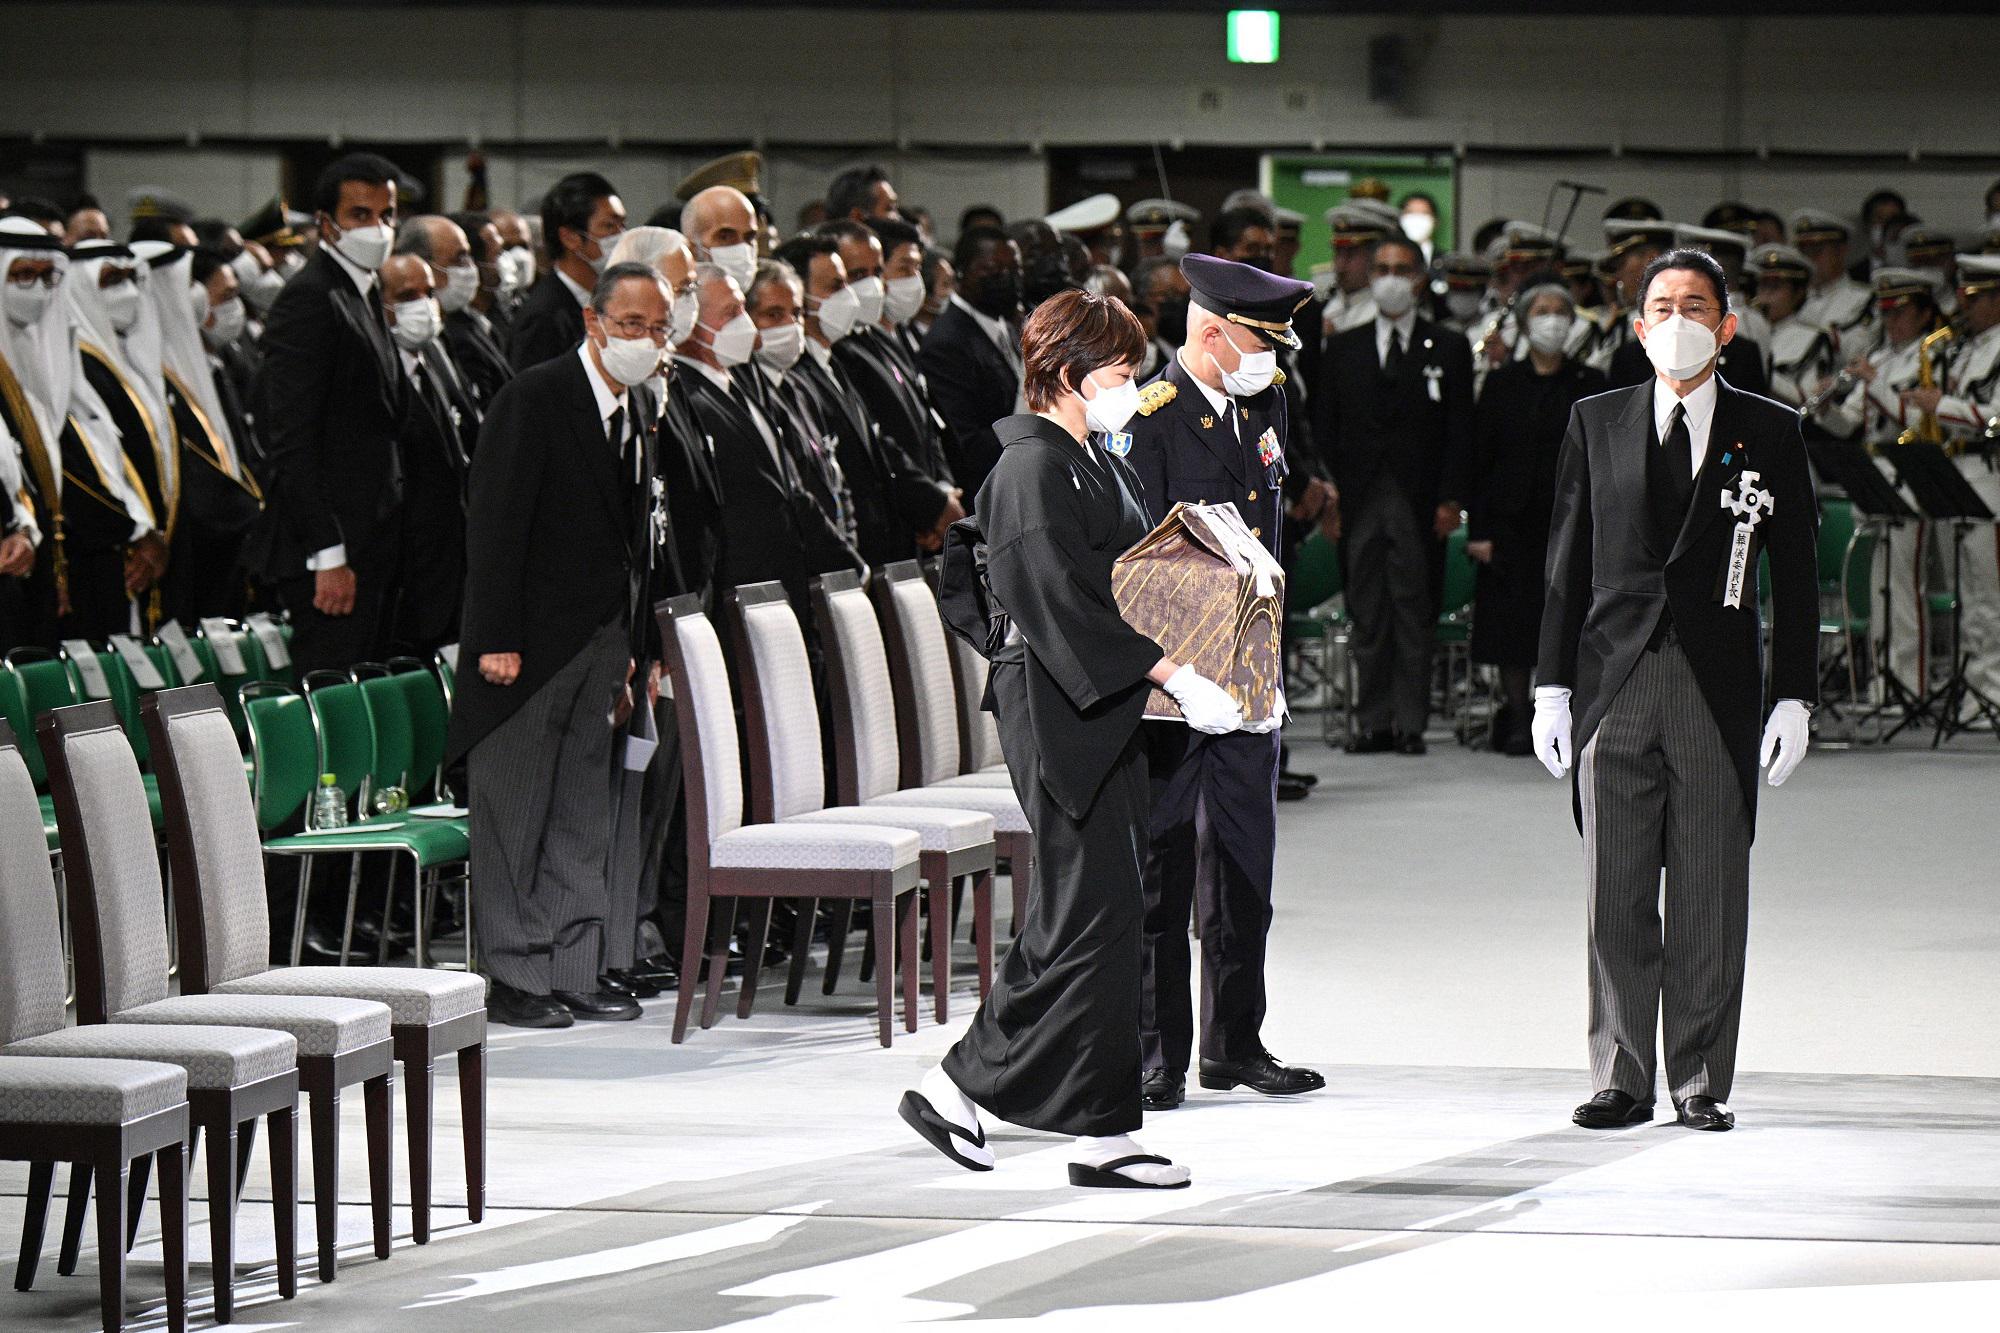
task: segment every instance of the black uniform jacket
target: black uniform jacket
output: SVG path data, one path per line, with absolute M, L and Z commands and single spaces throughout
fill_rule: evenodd
M 1771 696 L 1813 702 L 1817 696 L 1817 507 L 1796 410 L 1719 382 L 1708 450 L 1677 539 L 1664 550 L 1653 520 L 1645 450 L 1658 447 L 1651 383 L 1583 399 L 1573 409 L 1559 467 L 1537 683 L 1570 687 L 1576 751 L 1582 752 L 1664 616 L 1668 613 L 1728 749 L 1754 821 L 1759 738 L 1766 708 L 1756 564 L 1759 551 L 1769 559 L 1773 606 Z M 1741 608 L 1724 605 L 1725 578 L 1738 516 L 1725 502 L 1753 472 L 1753 486 L 1772 492 L 1772 509 L 1757 524 Z
M 1002 454 L 979 495 L 979 521 L 988 549 L 987 577 L 994 597 L 1011 617 L 1019 638 L 995 655 L 996 664 L 1018 661 L 1026 666 L 1029 721 L 1041 757 L 1041 780 L 1053 799 L 1075 819 L 1084 819 L 1106 777 L 1140 724 L 1149 686 L 1146 675 L 1163 657 L 1160 646 L 1121 619 L 1110 588 L 1113 563 L 1149 531 L 1137 477 L 1125 463 L 1094 446 L 1079 445 L 1064 429 L 1037 415 L 1015 415 L 994 423 Z M 994 708 L 990 686 L 984 706 Z
M 1142 392 L 1142 408 L 1126 427 L 1133 440 L 1128 458 L 1143 485 L 1145 504 L 1154 523 L 1164 519 L 1175 503 L 1234 503 L 1244 523 L 1275 556 L 1279 553 L 1287 465 L 1284 460 L 1288 433 L 1288 403 L 1281 386 L 1274 385 L 1253 396 L 1230 400 L 1237 415 L 1236 426 L 1219 414 L 1176 355 Z M 1261 458 L 1259 441 L 1268 438 L 1276 459 L 1268 463 Z M 1171 398 L 1156 386 L 1162 383 L 1173 387 Z

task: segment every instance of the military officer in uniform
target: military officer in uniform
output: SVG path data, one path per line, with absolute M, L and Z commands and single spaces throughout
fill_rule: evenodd
M 1440 297 L 1437 323 L 1465 335 L 1480 320 L 1485 304 L 1485 295 L 1493 275 L 1493 264 L 1482 255 L 1454 252 L 1442 256 L 1435 264 L 1436 277 L 1432 284 L 1433 295 Z
M 1624 218 L 1608 215 L 1603 225 L 1607 249 L 1598 269 L 1607 280 L 1612 316 L 1601 335 L 1583 352 L 1587 364 L 1610 375 L 1614 357 L 1628 344 L 1636 340 L 1631 328 L 1636 314 L 1639 283 L 1649 263 L 1674 245 L 1674 226 L 1654 218 Z
M 1145 1106 L 1160 1111 L 1180 1105 L 1193 1041 L 1188 930 L 1191 906 L 1200 912 L 1203 965 L 1200 1083 L 1213 1091 L 1245 1086 L 1270 1096 L 1303 1093 L 1325 1086 L 1317 1072 L 1281 1065 L 1262 1045 L 1265 939 L 1271 917 L 1279 747 L 1275 716 L 1264 731 L 1209 736 L 1180 727 L 1150 726 L 1147 737 L 1153 799 L 1145 880 L 1144 973 L 1141 1026 Z M 1287 466 L 1288 415 L 1275 352 L 1298 346 L 1290 320 L 1314 295 L 1310 284 L 1213 256 L 1190 255 L 1181 262 L 1192 292 L 1187 341 L 1163 373 L 1142 389 L 1138 416 L 1131 421 L 1129 455 L 1155 522 L 1179 502 L 1233 503 L 1250 531 L 1279 556 L 1283 508 L 1308 481 Z
M 1743 280 L 1750 241 L 1742 231 L 1731 228 L 1677 224 L 1675 228 L 1675 247 L 1697 249 L 1712 255 L 1723 268 L 1729 287 L 1730 312 L 1738 318 L 1738 337 L 1754 340 L 1762 355 L 1763 368 L 1768 378 L 1771 354 L 1771 325 L 1743 291 Z
M 1794 213 L 1791 219 L 1792 243 L 1813 264 L 1814 274 L 1803 313 L 1808 321 L 1828 327 L 1838 337 L 1841 353 L 1848 358 L 1867 357 L 1881 337 L 1870 287 L 1847 273 L 1850 233 L 1847 224 L 1836 215 L 1808 208 Z
M 1373 321 L 1375 308 L 1369 293 L 1370 269 L 1375 245 L 1391 234 L 1401 235 L 1399 216 L 1393 208 L 1363 200 L 1352 200 L 1328 210 L 1325 216 L 1330 230 L 1333 259 L 1328 270 L 1315 270 L 1315 292 L 1326 300 L 1322 310 L 1322 332 L 1327 337 Z
M 1134 272 L 1144 260 L 1165 256 L 1176 259 L 1187 251 L 1191 242 L 1191 227 L 1200 220 L 1201 214 L 1189 205 L 1166 199 L 1155 198 L 1137 201 L 1125 210 L 1126 233 L 1132 243 L 1124 256 Z
M 1047 215 L 1044 220 L 1061 235 L 1073 235 L 1083 242 L 1090 254 L 1092 265 L 1119 266 L 1123 256 L 1123 232 L 1120 225 L 1121 207 L 1117 197 L 1109 193 L 1098 193 Z
M 1756 306 L 1770 327 L 1770 396 L 1795 408 L 1801 408 L 1838 374 L 1841 364 L 1837 339 L 1823 326 L 1806 319 L 1802 313 L 1813 272 L 1811 262 L 1795 248 L 1785 244 L 1758 245 L 1746 261 L 1746 272 L 1756 280 Z

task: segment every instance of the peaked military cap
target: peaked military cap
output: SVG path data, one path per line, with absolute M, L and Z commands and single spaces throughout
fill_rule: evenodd
M 1257 332 L 1273 344 L 1295 349 L 1302 345 L 1290 323 L 1298 310 L 1314 297 L 1312 283 L 1272 274 L 1253 266 L 1208 255 L 1191 254 L 1181 259 L 1179 268 L 1190 284 L 1192 304 Z

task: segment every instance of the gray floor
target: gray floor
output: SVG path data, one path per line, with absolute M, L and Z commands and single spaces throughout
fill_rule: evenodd
M 1989 1328 L 2000 1296 L 2000 1047 L 1993 1030 L 2000 929 L 2000 747 L 1984 736 L 1946 749 L 1816 751 L 1788 786 L 1766 794 L 1755 866 L 1752 951 L 1735 1134 L 1694 1136 L 1665 1123 L 1599 1136 L 1568 1127 L 1567 1109 L 1585 1094 L 1579 853 L 1564 790 L 1532 763 L 1438 744 L 1428 758 L 1347 758 L 1305 741 L 1294 758 L 1324 779 L 1311 800 L 1283 808 L 1269 1045 L 1329 1072 L 1329 1092 L 1297 1103 L 1197 1093 L 1184 1110 L 1149 1120 L 1144 1142 L 1194 1167 L 1195 1187 L 1179 1193 L 1080 1193 L 1065 1186 L 1060 1140 L 1000 1129 L 998 1171 L 978 1177 L 949 1167 L 893 1118 L 894 1098 L 948 1045 L 968 1013 L 971 967 L 962 945 L 954 1022 L 875 1048 L 869 1000 L 850 976 L 839 997 L 734 1017 L 674 1048 L 662 1005 L 637 1024 L 494 1037 L 491 1209 L 482 1227 L 464 1224 L 453 1086 L 440 1076 L 440 1233 L 421 1251 L 402 1239 L 388 1264 L 369 1256 L 358 1099 L 346 1109 L 342 1269 L 332 1289 L 304 1278 L 295 1303 L 275 1300 L 264 1170 L 253 1172 L 242 1216 L 240 1327 L 479 1329 L 871 1329 L 951 1319 L 1052 1329 L 1243 1327 L 1336 1312 L 1373 1328 L 1601 1326 L 1680 1329 L 1762 1318 L 1835 1329 L 1945 1318 Z M 94 1327 L 95 1253 L 72 1279 L 55 1277 L 52 1245 L 35 1292 L 0 1298 L 0 1329 Z M 158 1249 L 150 1230 L 133 1256 L 131 1310 L 139 1327 L 160 1325 Z M 0 1239 L 17 1236 L 23 1172 L 0 1166 Z

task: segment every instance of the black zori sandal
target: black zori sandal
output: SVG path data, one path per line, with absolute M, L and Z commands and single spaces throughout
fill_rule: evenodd
M 1150 1154 L 1141 1154 L 1118 1158 L 1096 1167 L 1080 1163 L 1069 1163 L 1068 1168 L 1069 1183 L 1074 1187 L 1141 1189 L 1176 1189 L 1189 1187 L 1191 1180 L 1183 1180 L 1172 1184 L 1158 1185 L 1147 1183 L 1119 1173 L 1121 1167 L 1144 1164 L 1172 1166 L 1170 1159 Z
M 986 1141 L 983 1129 L 975 1136 L 938 1114 L 929 1100 L 914 1090 L 908 1090 L 899 1104 L 899 1115 L 920 1136 L 945 1156 L 961 1166 L 973 1171 L 990 1171 L 993 1165 L 969 1159 L 957 1149 L 953 1139 L 960 1139 L 979 1148 L 986 1148 Z

